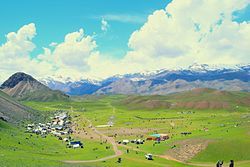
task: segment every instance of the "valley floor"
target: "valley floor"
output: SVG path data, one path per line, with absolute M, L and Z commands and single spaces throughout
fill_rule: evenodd
M 73 137 L 84 142 L 84 149 L 70 149 L 65 147 L 65 143 L 52 136 L 48 135 L 45 139 L 34 134 L 26 133 L 23 127 L 18 128 L 2 121 L 0 123 L 0 166 L 79 166 L 90 167 L 94 166 L 101 167 L 127 166 L 138 167 L 156 166 L 173 167 L 214 166 L 218 160 L 224 160 L 226 166 L 228 166 L 229 160 L 234 159 L 236 166 L 245 167 L 250 166 L 250 113 L 249 108 L 242 108 L 238 111 L 218 110 L 165 109 L 147 110 L 129 109 L 115 102 L 122 97 L 116 96 L 105 96 L 105 97 L 93 99 L 82 99 L 77 101 L 65 102 L 24 102 L 24 104 L 47 114 L 51 113 L 57 110 L 63 110 L 68 111 L 73 118 L 72 123 L 72 127 L 74 131 Z M 116 141 L 139 139 L 146 139 L 149 135 L 155 133 L 169 133 L 170 139 L 156 143 L 153 141 L 147 141 L 143 144 L 138 145 L 131 143 L 126 145 L 120 144 Z M 144 158 L 147 153 L 153 154 L 154 160 L 151 161 Z M 191 134 L 183 135 L 182 132 L 191 132 Z M 112 127 L 101 126 L 109 124 L 113 124 Z M 121 163 L 116 162 L 121 157 Z

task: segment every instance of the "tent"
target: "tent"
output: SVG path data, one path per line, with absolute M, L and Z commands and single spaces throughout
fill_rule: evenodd
M 169 138 L 168 134 L 151 134 L 150 137 L 147 138 L 147 140 L 165 140 L 169 139 Z

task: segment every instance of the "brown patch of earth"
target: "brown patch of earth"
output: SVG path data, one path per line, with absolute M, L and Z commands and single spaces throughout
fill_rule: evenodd
M 230 107 L 229 103 L 225 102 L 208 101 L 199 101 L 197 102 L 179 102 L 173 107 L 182 108 L 199 109 L 226 109 L 230 108 Z
M 176 145 L 177 146 L 167 151 L 166 154 L 167 157 L 172 157 L 170 158 L 175 159 L 179 161 L 186 162 L 191 159 L 196 155 L 202 151 L 205 150 L 211 140 L 199 139 L 186 139 L 188 140 L 184 140 L 176 142 L 172 145 Z
M 243 99 L 238 103 L 248 106 L 250 106 L 250 97 L 247 97 Z

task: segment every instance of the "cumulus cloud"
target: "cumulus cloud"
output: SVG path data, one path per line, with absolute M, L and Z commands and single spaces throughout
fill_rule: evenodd
M 50 67 L 48 67 L 47 63 L 37 61 L 37 60 L 31 58 L 30 56 L 31 52 L 35 49 L 35 45 L 32 41 L 36 34 L 36 28 L 34 23 L 29 23 L 31 24 L 25 25 L 22 27 L 16 32 L 11 32 L 6 35 L 6 42 L 0 46 L 0 74 L 1 72 L 0 78 L 0 82 L 4 80 L 8 77 L 15 72 L 20 71 L 25 71 L 32 74 L 41 75 L 46 75 L 50 71 Z
M 35 48 L 35 44 L 33 43 L 32 42 L 33 37 L 36 35 L 36 31 L 35 24 L 33 23 L 21 27 L 17 32 L 11 32 L 6 35 L 6 43 L 3 44 L 0 48 L 0 57 L 6 59 L 10 59 L 29 55 L 31 51 Z
M 6 42 L 0 46 L 0 57 L 2 61 L 0 63 L 0 74 L 8 76 L 12 73 L 18 71 L 24 71 L 39 77 L 51 75 L 74 76 L 75 78 L 83 76 L 90 77 L 94 76 L 102 78 L 117 74 L 121 74 L 137 72 L 147 70 L 155 70 L 161 68 L 167 68 L 186 67 L 193 63 L 220 64 L 227 64 L 250 63 L 249 55 L 250 51 L 249 43 L 250 39 L 250 22 L 235 22 L 231 13 L 245 8 L 250 2 L 249 0 L 222 0 L 219 2 L 216 0 L 173 0 L 165 9 L 157 10 L 150 15 L 142 27 L 132 33 L 129 39 L 128 45 L 130 49 L 123 58 L 115 59 L 103 55 L 98 50 L 96 42 L 93 36 L 85 34 L 83 28 L 78 31 L 66 34 L 63 42 L 59 43 L 51 43 L 49 47 L 44 47 L 43 53 L 34 58 L 30 57 L 31 52 L 35 49 L 35 45 L 32 41 L 36 34 L 35 24 L 31 23 L 22 27 L 16 32 L 11 32 L 6 35 Z M 120 19 L 122 17 L 106 16 L 102 20 L 102 30 L 106 31 L 108 27 L 108 20 Z
M 86 72 L 90 70 L 90 67 L 88 63 L 89 58 L 93 55 L 98 53 L 96 50 L 97 45 L 95 40 L 94 40 L 92 36 L 85 35 L 83 28 L 78 31 L 66 34 L 63 42 L 62 43 L 58 43 L 53 49 L 45 48 L 44 49 L 44 53 L 39 55 L 38 58 L 39 60 L 49 62 L 56 70 L 53 72 L 59 75 L 68 74 L 68 76 L 73 75 L 82 75 Z
M 155 11 L 152 15 L 149 16 L 146 23 L 138 30 L 131 35 L 128 45 L 132 49 L 124 59 L 136 61 L 143 64 L 155 64 L 155 68 L 160 66 L 163 68 L 181 66 L 186 66 L 194 62 L 212 64 L 235 64 L 245 62 L 249 62 L 250 47 L 248 47 L 250 39 L 250 26 L 248 22 L 239 23 L 232 21 L 232 13 L 237 10 L 244 8 L 249 2 L 248 0 L 233 0 L 231 1 L 223 0 L 219 2 L 215 0 L 204 1 L 196 0 L 190 0 L 184 1 L 178 0 L 174 0 L 164 9 Z
M 52 48 L 43 47 L 43 53 L 36 56 L 32 58 L 30 53 L 35 49 L 35 45 L 32 40 L 36 34 L 36 29 L 35 24 L 31 23 L 22 27 L 16 32 L 11 32 L 6 35 L 7 41 L 0 48 L 0 57 L 2 61 L 0 63 L 0 82 L 4 81 L 8 77 L 12 74 L 18 71 L 22 71 L 28 73 L 37 77 L 44 77 L 54 75 L 58 75 L 73 76 L 76 78 L 81 76 L 91 68 L 88 64 L 88 61 L 91 55 L 99 54 L 95 50 L 97 46 L 96 43 L 92 37 L 84 34 L 83 28 L 78 31 L 66 34 L 63 43 L 51 43 L 50 45 Z
M 81 29 L 77 32 L 75 32 L 67 34 L 63 43 L 58 44 L 53 52 L 54 57 L 55 57 L 58 64 L 72 68 L 83 70 L 87 68 L 88 68 L 87 61 L 89 57 L 97 46 L 96 43 L 91 36 L 86 36 L 84 33 L 83 29 Z
M 103 18 L 102 17 L 101 24 L 101 30 L 106 32 L 108 29 L 109 25 L 107 21 Z

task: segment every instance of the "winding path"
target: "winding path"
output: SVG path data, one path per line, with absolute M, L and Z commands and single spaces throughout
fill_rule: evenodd
M 88 127 L 91 127 L 92 132 L 97 134 L 98 135 L 102 137 L 102 139 L 107 140 L 107 142 L 108 142 L 112 145 L 115 155 L 113 155 L 105 157 L 99 159 L 89 160 L 68 160 L 62 162 L 69 163 L 86 163 L 97 162 L 104 161 L 106 160 L 115 158 L 122 155 L 124 153 L 120 150 L 119 150 L 115 141 L 114 138 L 110 137 L 109 137 L 105 135 L 99 131 L 94 127 L 89 119 L 85 118 L 83 119 L 86 119 L 89 123 Z M 115 112 L 114 109 L 115 110 L 113 106 L 112 111 L 113 109 L 113 113 Z M 71 109 L 72 111 L 72 108 Z

